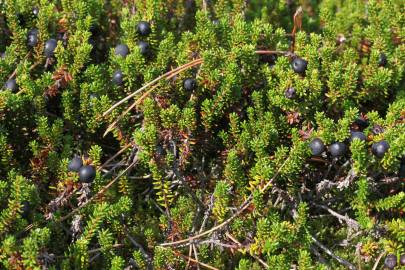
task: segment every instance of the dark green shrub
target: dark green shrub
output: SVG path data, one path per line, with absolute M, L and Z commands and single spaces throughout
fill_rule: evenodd
M 345 1 L 205 0 L 164 1 L 160 0 L 131 1 L 73 0 L 0 0 L 0 75 L 2 87 L 0 94 L 0 262 L 1 269 L 253 269 L 372 269 L 396 261 L 398 270 L 405 250 L 405 202 L 404 183 L 405 151 L 404 24 L 403 3 L 398 0 Z M 82 160 L 70 162 L 77 154 Z

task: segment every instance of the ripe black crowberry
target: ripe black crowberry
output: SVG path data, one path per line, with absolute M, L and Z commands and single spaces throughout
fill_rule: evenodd
M 115 55 L 119 55 L 123 57 L 126 57 L 129 53 L 129 49 L 127 45 L 123 44 L 120 44 L 115 47 L 115 52 L 114 50 Z
M 149 23 L 145 21 L 142 21 L 138 22 L 136 29 L 137 29 L 137 33 L 140 35 L 145 36 L 149 35 L 151 32 L 151 28 Z
M 376 157 L 381 158 L 383 157 L 388 150 L 390 146 L 389 145 L 387 141 L 383 140 L 372 144 L 372 152 Z
M 316 138 L 312 140 L 309 145 L 310 149 L 311 149 L 312 155 L 317 156 L 321 154 L 325 149 L 325 146 L 322 140 L 318 138 Z
M 53 56 L 54 54 L 54 52 L 57 46 L 57 41 L 54 39 L 50 39 L 45 43 L 44 52 L 45 56 L 49 58 Z
M 401 254 L 400 259 L 400 265 L 405 265 L 405 253 L 403 254 Z
M 112 82 L 117 85 L 122 85 L 123 83 L 123 74 L 121 70 L 117 70 L 113 73 L 112 78 Z
M 329 146 L 329 150 L 332 156 L 335 157 L 343 156 L 346 152 L 347 148 L 345 144 L 341 142 L 335 142 Z
M 397 259 L 396 255 L 392 254 L 388 254 L 390 255 L 387 255 L 384 262 L 384 266 L 389 269 L 394 269 L 397 264 Z
M 285 89 L 285 93 L 284 93 L 286 98 L 290 99 L 294 99 L 296 96 L 296 92 L 294 88 L 293 87 L 289 87 L 286 91 Z
M 380 53 L 378 61 L 378 66 L 385 67 L 387 64 L 388 63 L 386 55 L 384 53 Z
M 140 51 L 142 55 L 147 55 L 149 52 L 149 43 L 148 43 L 144 41 L 139 41 L 137 44 Z
M 80 156 L 76 156 L 69 162 L 68 167 L 68 169 L 69 171 L 78 172 L 81 167 L 83 166 L 83 162 L 81 157 Z
M 27 34 L 27 44 L 28 46 L 33 47 L 37 45 L 38 41 L 38 31 L 39 33 L 38 29 L 34 28 L 30 30 Z
M 80 181 L 85 183 L 89 183 L 93 181 L 96 175 L 96 171 L 94 167 L 95 166 L 90 165 L 86 165 L 81 167 L 78 173 L 79 173 L 79 179 Z
M 197 88 L 197 83 L 195 79 L 193 78 L 188 78 L 184 80 L 183 84 L 184 88 L 188 91 L 192 91 Z
M 295 72 L 300 74 L 304 74 L 306 70 L 308 62 L 302 58 L 296 57 L 291 63 L 292 68 L 294 71 Z
M 367 139 L 365 134 L 363 132 L 357 131 L 353 131 L 352 133 L 351 131 L 351 136 L 350 141 L 352 141 L 357 138 L 358 139 L 361 141 L 366 141 L 366 139 Z
M 39 12 L 39 8 L 38 7 L 34 7 L 32 10 L 33 15 L 36 17 L 38 16 Z
M 11 79 L 7 80 L 4 86 L 5 89 L 8 89 L 12 91 L 16 91 L 18 90 L 18 86 L 15 79 Z

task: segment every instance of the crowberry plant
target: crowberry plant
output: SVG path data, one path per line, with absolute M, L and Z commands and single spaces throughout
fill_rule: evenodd
M 334 0 L 296 1 L 274 0 L 176 0 L 112 1 L 96 0 L 0 0 L 0 269 L 239 269 L 402 269 L 405 250 L 404 216 L 405 200 L 405 96 L 404 79 L 405 61 L 403 0 L 340 1 Z

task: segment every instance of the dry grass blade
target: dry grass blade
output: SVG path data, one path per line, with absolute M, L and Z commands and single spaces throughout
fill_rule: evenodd
M 284 54 L 288 54 L 288 52 L 284 51 L 279 51 L 263 50 L 258 50 L 254 52 L 257 54 L 282 54 L 282 55 Z
M 112 131 L 121 119 L 127 114 L 136 106 L 152 91 L 156 88 L 157 88 L 158 84 L 156 84 L 149 90 L 144 94 L 136 101 L 123 112 L 114 122 L 110 124 L 103 135 L 103 137 L 107 135 L 110 131 Z
M 131 143 L 129 143 L 127 144 L 115 154 L 110 158 L 96 170 L 100 171 L 101 170 L 106 166 L 113 160 L 121 154 L 133 144 Z
M 153 85 L 153 87 L 145 93 L 126 110 L 107 128 L 103 136 L 107 135 L 117 124 L 124 116 L 136 106 L 141 103 L 143 99 L 147 97 L 155 88 L 157 88 L 158 84 L 154 84 L 163 79 L 168 80 L 185 70 L 192 67 L 203 63 L 203 59 L 199 58 L 170 71 L 160 76 L 142 87 L 126 97 L 115 104 L 102 115 L 105 116 L 120 105 L 133 97 L 142 91 L 149 87 Z M 289 52 L 281 51 L 259 50 L 254 52 L 257 54 L 285 54 Z
M 109 126 L 103 135 L 104 136 L 108 134 L 117 124 L 124 116 L 136 106 L 142 102 L 142 100 L 146 98 L 154 89 L 158 87 L 159 84 L 154 84 L 151 89 L 146 92 L 127 109 Z M 202 59 L 196 59 L 199 61 L 193 61 L 174 70 L 165 74 L 168 77 L 164 78 L 164 79 L 168 80 L 172 78 L 183 71 L 189 68 L 202 63 Z M 135 92 L 139 93 L 141 89 L 145 89 L 146 88 L 140 89 Z M 132 97 L 133 94 L 129 95 Z M 108 111 L 104 113 L 105 115 Z
M 301 31 L 302 26 L 302 22 L 303 10 L 301 6 L 296 10 L 296 11 L 293 18 L 294 26 L 291 34 L 292 38 L 291 51 L 294 52 L 295 46 L 295 37 L 297 29 L 298 27 Z
M 141 92 L 145 89 L 153 85 L 162 79 L 173 74 L 179 71 L 193 66 L 202 63 L 202 59 L 196 59 L 192 61 L 179 67 L 164 74 L 160 76 L 146 84 L 142 87 L 116 103 L 105 112 L 104 111 L 103 116 L 105 116 L 112 112 L 113 110 L 128 100 L 135 96 Z
M 225 226 L 238 216 L 246 209 L 249 207 L 252 201 L 253 197 L 253 191 L 246 200 L 241 204 L 236 212 L 230 217 L 226 220 L 220 224 L 206 231 L 190 237 L 186 239 L 179 240 L 174 242 L 169 242 L 163 243 L 159 246 L 173 246 L 186 243 L 196 239 L 201 238 L 201 237 L 209 234 Z M 272 183 L 278 176 L 279 175 L 281 170 L 287 162 L 289 159 L 288 157 L 278 169 L 275 175 L 261 188 L 259 187 L 260 192 L 264 192 Z
M 192 258 L 188 256 L 184 255 L 178 251 L 174 250 L 175 255 L 176 255 L 186 260 L 193 262 L 202 266 L 206 268 L 207 269 L 215 270 L 219 270 L 219 269 L 204 263 L 200 262 L 199 261 Z
M 243 245 L 234 237 L 228 232 L 225 233 L 226 236 L 240 247 L 243 247 Z M 265 262 L 259 257 L 253 254 L 250 254 L 250 255 L 262 264 L 266 269 L 269 269 L 270 268 L 268 264 Z

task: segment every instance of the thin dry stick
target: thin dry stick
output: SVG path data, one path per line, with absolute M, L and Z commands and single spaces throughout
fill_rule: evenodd
M 96 253 L 103 250 L 103 248 L 98 248 L 94 249 L 88 250 L 88 254 Z M 122 247 L 125 245 L 121 244 L 115 244 L 110 247 L 112 248 L 117 248 Z
M 196 65 L 200 64 L 203 60 L 199 58 L 170 71 L 160 76 L 146 84 L 142 87 L 116 103 L 105 112 L 104 112 L 103 116 L 105 116 L 112 112 L 113 110 L 125 102 L 138 94 L 148 87 L 153 85 L 160 80 L 179 71 Z
M 264 50 L 258 50 L 254 52 L 257 54 L 282 54 L 284 55 L 290 53 L 285 51 L 280 51 Z
M 192 247 L 190 244 L 189 249 L 189 255 L 187 256 L 191 257 L 192 255 Z M 184 268 L 187 269 L 188 269 L 190 265 L 190 262 L 192 261 L 188 260 L 187 263 L 186 267 Z
M 302 23 L 302 18 L 303 10 L 301 6 L 296 10 L 296 11 L 293 18 L 294 24 L 294 26 L 291 34 L 292 38 L 291 51 L 294 52 L 295 46 L 295 35 L 298 27 L 301 31 Z
M 173 242 L 169 242 L 160 244 L 160 246 L 172 246 L 176 245 L 183 244 L 209 234 L 225 226 L 230 223 L 233 219 L 240 215 L 244 210 L 248 208 L 251 202 L 252 202 L 253 196 L 251 193 L 250 196 L 244 201 L 236 212 L 230 217 L 226 220 L 220 224 L 204 232 L 185 239 Z M 281 170 L 284 166 L 288 160 L 288 157 L 280 167 L 276 173 L 266 184 L 263 188 L 260 188 L 260 192 L 264 192 L 272 183 L 275 179 L 279 175 Z
M 178 251 L 174 250 L 174 253 L 178 256 L 182 257 L 184 260 L 188 260 L 195 263 L 200 265 L 208 269 L 215 270 L 219 270 L 219 269 L 204 263 L 198 261 L 188 256 L 184 255 Z
M 97 198 L 108 190 L 117 180 L 135 165 L 137 161 L 136 160 L 123 171 L 119 174 L 112 180 L 106 185 L 96 194 L 84 203 L 73 210 L 68 214 L 64 216 L 57 220 L 55 221 L 61 222 L 67 219 L 76 213 L 85 206 Z
M 197 250 L 195 244 L 192 244 L 193 252 L 194 250 L 195 259 L 198 263 L 197 266 L 197 270 L 200 270 L 199 263 L 198 255 Z
M 252 257 L 259 261 L 259 263 L 260 263 L 267 269 L 269 269 L 270 268 L 268 264 L 265 262 L 259 257 L 253 254 L 250 254 Z M 243 247 L 243 245 L 235 238 L 228 232 L 226 232 L 225 235 L 235 243 L 239 245 L 241 247 Z
M 113 110 L 142 91 L 158 82 L 162 79 L 169 79 L 175 76 L 185 70 L 192 67 L 203 63 L 203 59 L 199 58 L 170 71 L 162 75 L 151 81 L 142 87 L 116 103 L 105 112 L 104 111 L 103 116 L 105 116 L 112 112 Z M 254 53 L 261 54 L 288 54 L 288 52 L 282 51 L 259 50 Z M 147 96 L 153 90 L 149 90 L 148 92 L 143 95 L 140 99 L 141 100 Z M 132 104 L 131 109 L 136 105 Z
M 121 154 L 133 144 L 129 143 L 126 145 L 121 149 L 114 155 L 110 158 L 103 164 L 98 168 L 98 171 L 102 170 L 105 166 L 106 166 L 113 160 Z
M 344 216 L 340 214 L 328 207 L 324 205 L 314 204 L 318 207 L 324 209 L 330 213 L 332 215 L 336 217 L 340 220 L 342 220 L 346 222 L 349 226 L 357 230 L 360 228 L 360 224 L 356 221 L 352 219 L 347 216 Z
M 144 94 L 136 101 L 123 112 L 112 124 L 110 124 L 103 135 L 103 137 L 107 135 L 117 124 L 123 117 L 127 114 L 136 106 L 152 91 L 156 88 L 157 88 L 158 84 L 156 84 L 149 90 Z
M 356 270 L 356 268 L 354 265 L 340 257 L 336 255 L 329 249 L 317 240 L 315 237 L 311 235 L 311 237 L 314 243 L 326 253 L 336 260 L 341 264 L 345 266 L 349 269 L 352 270 Z
M 385 251 L 381 253 L 378 257 L 372 269 L 372 270 L 376 270 L 381 259 L 386 253 Z

